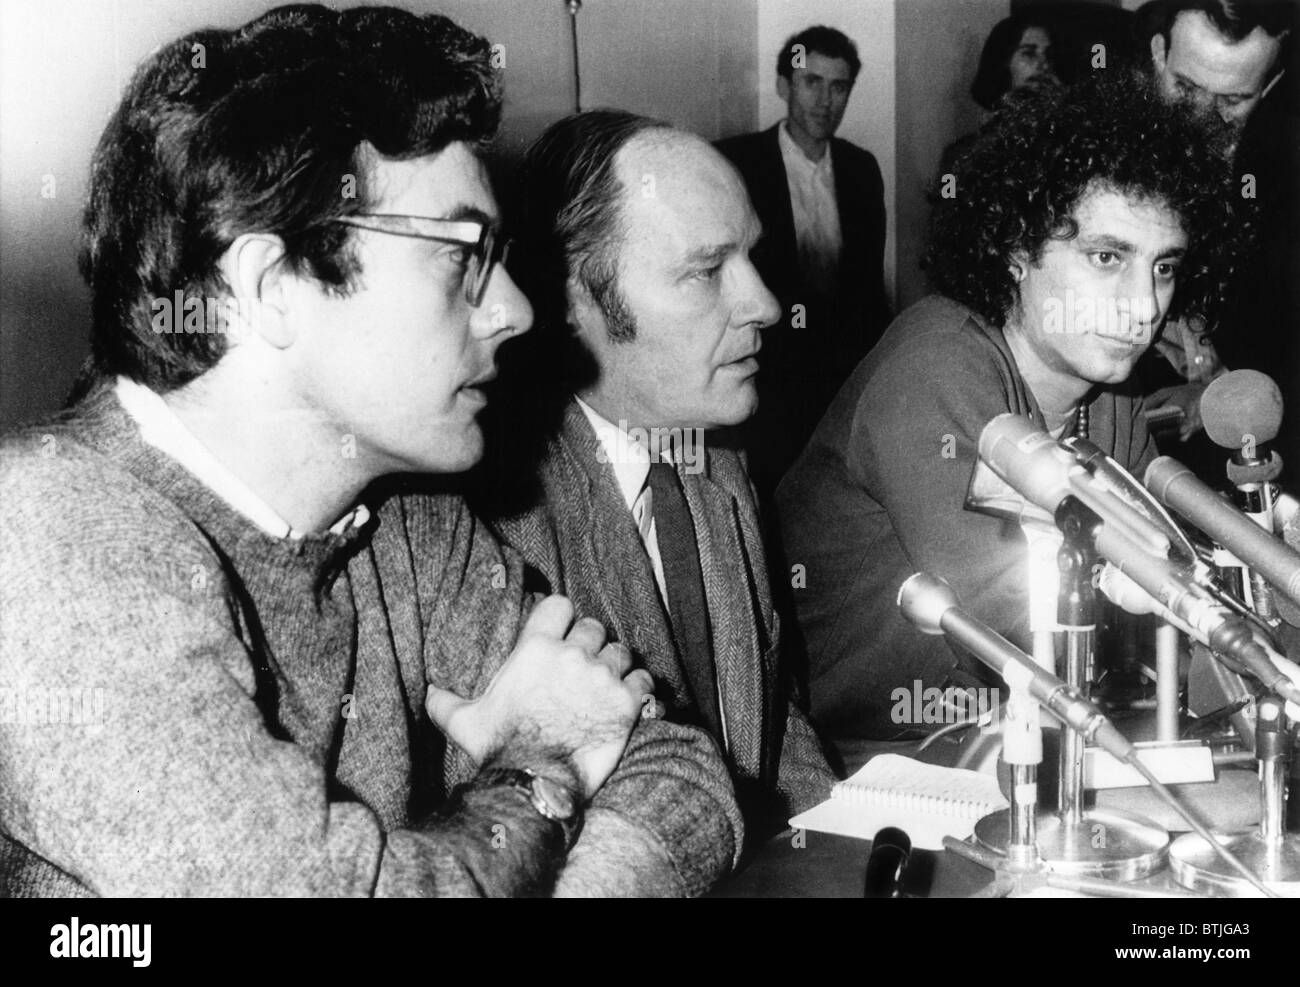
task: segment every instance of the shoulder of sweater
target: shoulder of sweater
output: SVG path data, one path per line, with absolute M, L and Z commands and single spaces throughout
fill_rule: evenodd
M 955 371 L 962 376 L 981 373 L 987 368 L 1004 363 L 1003 355 L 984 326 L 969 309 L 959 303 L 940 295 L 930 295 L 904 310 L 889 327 L 881 342 L 881 365 L 903 363 L 920 366 L 933 366 L 937 372 Z
M 142 589 L 165 596 L 185 592 L 197 576 L 215 587 L 222 584 L 222 566 L 215 549 L 196 523 L 166 496 L 102 454 L 76 441 L 72 436 L 37 428 L 7 435 L 0 443 L 0 563 L 5 594 L 79 592 L 102 595 L 110 584 L 119 595 L 135 598 Z
M 965 307 L 940 296 L 930 296 L 903 312 L 894 322 L 855 376 L 856 398 L 846 409 L 857 421 L 872 422 L 905 420 L 919 424 L 922 409 L 943 407 L 955 409 L 974 404 L 983 404 L 990 395 L 1014 390 L 1015 370 L 988 331 Z
M 12 528 L 17 518 L 63 527 L 84 528 L 88 536 L 118 527 L 129 531 L 133 522 L 145 523 L 156 533 L 174 526 L 198 532 L 182 510 L 163 494 L 101 452 L 81 442 L 75 430 L 53 420 L 7 433 L 0 441 L 0 489 L 6 510 L 0 513 L 0 519 Z

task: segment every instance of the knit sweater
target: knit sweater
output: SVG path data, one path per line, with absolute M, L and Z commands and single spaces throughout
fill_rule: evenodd
M 0 781 L 0 894 L 203 895 L 467 895 L 526 891 L 541 845 L 535 812 L 509 788 L 476 793 L 477 804 L 447 811 L 447 795 L 477 767 L 430 723 L 422 707 L 431 682 L 467 697 L 479 695 L 513 646 L 527 609 L 522 570 L 454 496 L 422 493 L 384 495 L 367 524 L 339 533 L 278 540 L 255 526 L 141 437 L 110 391 L 100 389 L 70 414 L 5 436 L 0 456 L 0 698 Z M 583 887 L 645 893 L 699 893 L 727 870 L 741 841 L 741 825 L 724 767 L 706 736 L 689 728 L 651 721 L 637 726 L 620 766 L 589 805 L 583 837 L 569 859 Z M 57 704 L 65 696 L 95 696 L 89 704 Z

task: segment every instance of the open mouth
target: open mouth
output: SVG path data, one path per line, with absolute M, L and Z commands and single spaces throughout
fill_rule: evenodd
M 487 391 L 492 382 L 496 379 L 497 375 L 495 371 L 493 373 L 474 379 L 460 388 L 460 392 L 474 402 L 480 404 L 487 404 Z

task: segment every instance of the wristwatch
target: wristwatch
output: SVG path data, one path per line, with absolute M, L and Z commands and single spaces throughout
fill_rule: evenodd
M 563 835 L 565 851 L 569 850 L 575 841 L 581 824 L 579 809 L 573 795 L 566 786 L 527 768 L 488 768 L 479 775 L 478 787 L 505 786 L 516 788 L 527 796 L 532 807 L 543 817 L 558 825 Z

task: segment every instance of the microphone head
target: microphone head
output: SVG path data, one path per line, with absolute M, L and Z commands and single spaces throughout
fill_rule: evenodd
M 1255 370 L 1243 369 L 1229 372 L 1210 382 L 1200 400 L 1200 410 L 1206 433 L 1215 444 L 1225 449 L 1236 450 L 1269 442 L 1276 438 L 1283 415 L 1283 400 L 1277 384 L 1268 376 Z
M 958 604 L 957 596 L 945 580 L 925 573 L 915 573 L 900 586 L 897 603 L 904 616 L 924 633 L 934 635 L 944 634 L 941 623 L 944 614 Z

